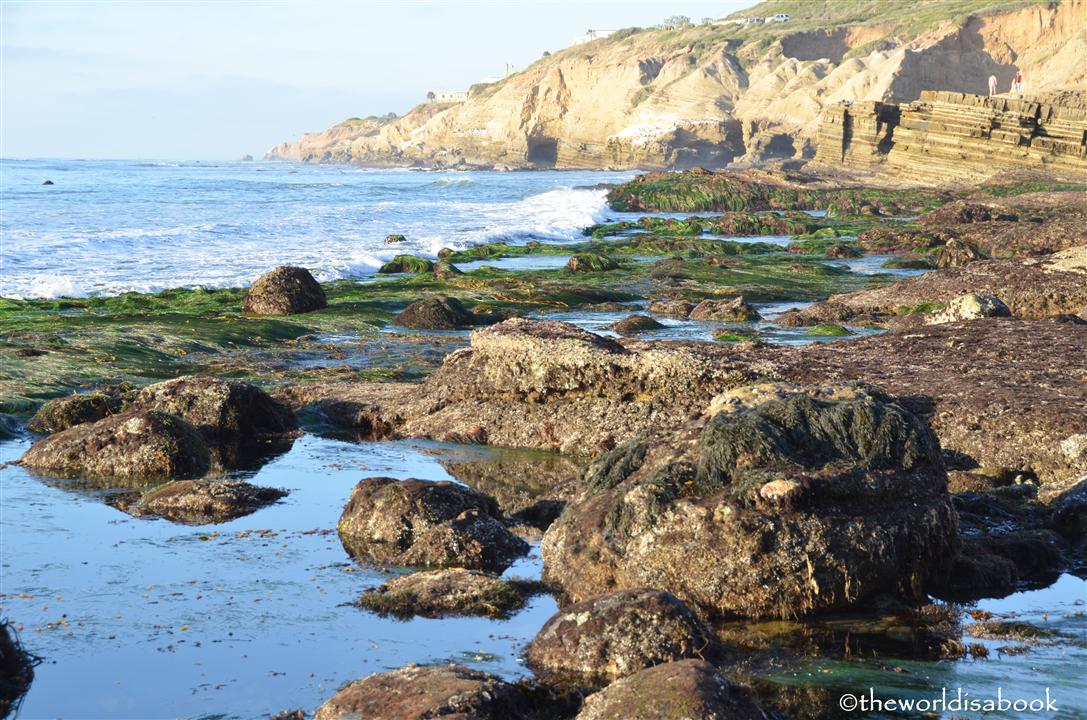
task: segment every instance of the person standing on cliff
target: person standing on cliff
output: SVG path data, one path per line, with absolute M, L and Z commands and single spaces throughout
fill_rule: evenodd
M 991 97 L 996 94 L 997 86 L 997 79 L 995 75 L 990 75 L 988 80 L 989 96 Z
M 1017 71 L 1014 80 L 1014 89 L 1016 93 L 1021 93 L 1022 89 L 1022 80 L 1023 80 L 1021 71 Z

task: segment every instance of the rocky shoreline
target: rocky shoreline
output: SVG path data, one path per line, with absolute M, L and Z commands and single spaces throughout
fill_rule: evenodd
M 414 569 L 360 593 L 357 606 L 385 617 L 510 617 L 535 593 L 551 594 L 560 607 L 524 651 L 535 678 L 514 682 L 461 665 L 408 666 L 349 682 L 316 710 L 315 718 L 496 718 L 805 717 L 781 685 L 766 684 L 769 664 L 812 652 L 754 647 L 742 624 L 791 623 L 785 637 L 802 638 L 837 616 L 909 629 L 911 657 L 957 659 L 982 653 L 966 641 L 957 604 L 1047 585 L 1062 573 L 1082 574 L 1087 506 L 1087 243 L 1081 228 L 1084 187 L 1008 180 L 955 192 L 835 188 L 788 178 L 697 172 L 645 175 L 609 193 L 615 212 L 637 210 L 647 217 L 593 225 L 579 245 L 486 245 L 429 259 L 401 256 L 372 281 L 318 284 L 304 268 L 277 268 L 247 290 L 183 291 L 82 300 L 3 301 L 4 433 L 35 441 L 18 463 L 44 481 L 86 488 L 130 516 L 205 527 L 259 512 L 289 492 L 240 480 L 309 432 L 379 443 L 408 439 L 525 449 L 494 465 L 439 454 L 443 467 L 460 482 L 365 475 L 332 525 L 347 557 L 360 566 Z M 559 256 L 567 265 L 537 269 L 456 266 Z M 536 547 L 539 540 L 541 578 L 503 575 Z M 676 211 L 711 213 L 680 220 L 651 215 Z M 986 625 L 973 632 L 999 635 L 1008 628 Z

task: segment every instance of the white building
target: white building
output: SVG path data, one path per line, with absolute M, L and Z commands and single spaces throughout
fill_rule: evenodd
M 579 37 L 574 40 L 570 45 L 578 45 L 587 43 L 599 39 L 605 38 L 617 32 L 616 30 L 589 30 L 586 34 Z

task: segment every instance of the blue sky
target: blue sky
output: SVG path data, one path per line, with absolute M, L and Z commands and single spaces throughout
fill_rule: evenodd
M 524 68 L 547 50 L 562 48 L 587 29 L 653 25 L 673 14 L 717 18 L 753 4 L 753 0 L 646 2 L 336 2 L 281 3 L 225 2 L 3 2 L 0 35 L 2 156 L 15 157 L 230 159 L 248 153 L 258 157 L 277 142 L 327 127 L 347 117 L 407 111 L 431 90 L 463 88 L 482 78 L 501 74 L 505 62 Z

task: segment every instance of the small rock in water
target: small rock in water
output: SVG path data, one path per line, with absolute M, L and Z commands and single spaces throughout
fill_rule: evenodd
M 365 479 L 359 482 L 345 507 L 338 524 L 339 537 L 348 553 L 361 560 L 405 566 L 459 567 L 496 571 L 503 570 L 528 551 L 528 545 L 509 531 L 503 522 L 497 504 L 493 498 L 452 482 L 433 482 L 415 479 L 399 481 L 384 477 Z
M 754 321 L 760 320 L 761 316 L 756 309 L 746 302 L 744 298 L 740 296 L 730 301 L 705 299 L 692 309 L 689 314 L 689 319 L 702 320 L 733 321 L 739 322 Z
M 405 242 L 407 239 L 404 235 L 396 233 L 392 233 L 387 235 L 384 240 L 384 244 L 397 244 Z
M 55 184 L 52 180 L 47 180 L 42 183 L 43 186 L 51 186 Z
M 388 672 L 375 674 L 348 684 L 318 708 L 314 720 L 415 720 L 421 718 L 462 718 L 466 720 L 527 720 L 532 708 L 518 688 L 496 676 L 451 663 L 443 666 L 408 666 Z
M 475 615 L 491 617 L 503 617 L 524 605 L 524 594 L 518 586 L 488 573 L 458 568 L 413 573 L 392 579 L 362 595 L 357 602 L 359 606 L 383 615 L 390 615 L 403 619 L 418 616 L 433 618 L 463 615 Z
M 692 720 L 762 720 L 767 717 L 750 688 L 732 682 L 721 676 L 711 664 L 702 660 L 688 659 L 655 666 L 619 680 L 600 691 L 587 697 L 575 720 L 661 720 L 665 718 L 688 718 Z
M 476 317 L 456 298 L 440 296 L 418 301 L 410 305 L 395 318 L 396 323 L 404 327 L 419 329 L 462 329 L 476 325 Z
M 664 327 L 661 323 L 650 317 L 645 315 L 632 315 L 608 326 L 609 329 L 623 336 L 630 336 L 637 335 L 646 331 L 660 329 Z
M 712 632 L 688 607 L 670 593 L 649 589 L 630 589 L 596 596 L 567 607 L 549 619 L 527 649 L 528 664 L 539 672 L 565 678 L 577 677 L 589 682 L 605 682 L 630 675 L 648 667 L 685 658 L 713 656 L 717 649 Z
M 221 523 L 251 514 L 257 510 L 286 496 L 288 492 L 275 488 L 262 487 L 239 481 L 216 481 L 182 480 L 168 483 L 145 493 L 135 504 L 123 509 L 135 516 L 155 515 L 178 523 L 191 524 Z

